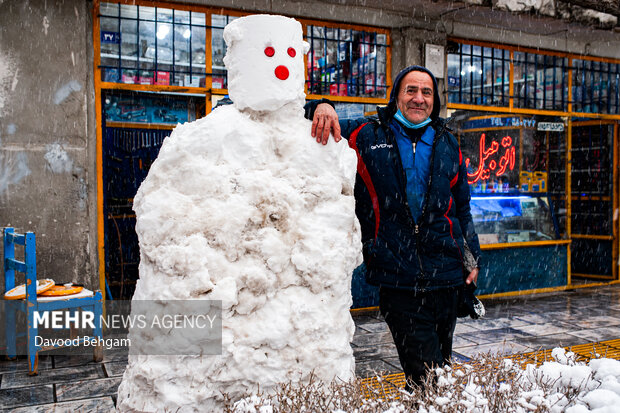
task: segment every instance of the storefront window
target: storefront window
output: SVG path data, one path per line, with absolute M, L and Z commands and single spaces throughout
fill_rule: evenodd
M 566 111 L 568 107 L 568 75 L 567 58 L 553 56 L 523 52 L 514 52 L 514 107 Z
M 102 81 L 115 83 L 201 87 L 206 86 L 206 76 L 211 76 L 213 93 L 223 95 L 228 86 L 226 69 L 223 60 L 227 49 L 223 36 L 225 26 L 238 17 L 224 14 L 210 14 L 156 7 L 149 7 L 105 2 L 100 4 L 100 65 Z M 307 76 L 308 93 L 327 95 L 387 99 L 387 57 L 388 37 L 387 32 L 359 30 L 308 25 L 306 37 L 311 47 L 308 57 Z M 211 67 L 206 68 L 205 43 L 211 41 Z M 210 28 L 210 39 L 206 39 L 207 29 Z
M 565 195 L 553 193 L 550 187 L 557 188 L 556 180 L 564 180 L 564 175 L 552 174 L 549 161 L 550 156 L 563 158 L 563 154 L 550 148 L 565 136 L 565 123 L 562 118 L 527 115 L 511 115 L 495 113 L 467 111 L 455 111 L 452 116 L 466 166 L 472 197 L 472 214 L 482 243 L 525 242 L 558 239 L 561 234 L 558 217 L 562 212 L 555 205 L 556 201 L 565 202 Z
M 493 193 L 516 192 L 521 190 L 519 183 L 520 147 L 523 133 L 522 129 L 531 129 L 532 120 L 530 116 L 525 117 L 516 115 L 484 114 L 466 111 L 458 111 L 453 116 L 458 124 L 457 134 L 459 138 L 463 155 L 468 171 L 468 179 L 473 193 Z M 525 192 L 529 192 L 529 188 L 525 188 Z
M 464 44 L 451 43 L 448 48 L 448 102 L 455 103 L 500 106 L 508 106 L 509 98 L 509 75 L 510 71 L 509 62 L 510 53 L 508 50 Z
M 490 106 L 509 106 L 510 88 L 510 48 L 498 48 L 450 42 L 448 46 L 448 102 L 464 104 Z M 513 85 L 514 107 L 520 108 L 568 111 L 568 58 L 552 55 L 513 51 Z
M 308 54 L 307 81 L 309 94 L 387 98 L 386 74 L 387 68 L 386 62 L 387 38 L 385 34 L 374 32 L 309 25 L 307 29 L 307 40 L 310 44 L 311 48 Z
M 161 8 L 102 3 L 100 8 L 101 18 L 101 58 L 102 80 L 106 82 L 114 82 L 132 84 L 152 84 L 200 87 L 205 85 L 205 14 Z
M 579 60 L 573 60 L 573 111 L 578 112 L 616 114 L 620 114 L 620 64 L 615 64 L 597 61 Z

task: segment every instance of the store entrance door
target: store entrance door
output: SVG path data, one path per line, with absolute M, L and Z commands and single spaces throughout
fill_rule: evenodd
M 618 275 L 618 177 L 617 169 L 618 165 L 617 145 L 618 125 L 613 121 L 573 119 L 572 123 L 571 206 L 571 257 L 572 277 L 574 282 L 593 280 L 603 281 L 617 279 Z
M 109 91 L 102 96 L 104 100 L 102 133 L 103 141 L 103 169 L 105 276 L 113 299 L 131 299 L 138 278 L 139 250 L 137 235 L 135 231 L 136 217 L 132 207 L 135 194 L 148 173 L 151 165 L 157 157 L 164 140 L 179 122 L 192 121 L 203 115 L 205 110 L 204 97 L 155 94 L 151 93 L 125 93 Z
M 104 178 L 105 257 L 106 277 L 113 299 L 131 299 L 138 277 L 139 249 L 137 236 L 135 231 L 136 217 L 133 211 L 133 199 L 140 185 L 145 178 L 152 163 L 156 158 L 164 138 L 170 134 L 170 130 L 108 127 L 103 130 L 103 141 L 104 157 L 103 162 Z

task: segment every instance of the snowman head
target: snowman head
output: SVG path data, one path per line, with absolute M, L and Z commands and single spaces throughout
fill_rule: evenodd
M 240 110 L 248 108 L 263 111 L 274 111 L 291 102 L 296 101 L 303 105 L 304 97 L 304 56 L 309 48 L 308 42 L 303 41 L 302 26 L 298 21 L 283 16 L 269 15 L 251 15 L 234 20 L 225 27 L 224 36 L 227 46 L 227 52 L 224 60 L 228 73 L 228 92 L 235 106 Z

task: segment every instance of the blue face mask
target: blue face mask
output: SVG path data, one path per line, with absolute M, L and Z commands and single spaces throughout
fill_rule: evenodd
M 418 129 L 423 127 L 429 124 L 431 121 L 430 117 L 418 124 L 415 124 L 406 119 L 400 110 L 399 108 L 394 116 L 394 118 L 397 120 L 404 126 L 411 129 Z

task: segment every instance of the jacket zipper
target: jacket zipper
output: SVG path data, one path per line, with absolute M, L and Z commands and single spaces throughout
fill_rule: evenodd
M 388 136 L 392 141 L 393 145 L 397 152 L 398 158 L 396 163 L 399 168 L 405 188 L 405 195 L 404 200 L 408 216 L 414 227 L 414 232 L 416 239 L 416 255 L 418 260 L 420 271 L 422 278 L 425 278 L 425 275 L 420 254 L 420 250 L 419 247 L 420 243 L 419 232 L 419 225 L 415 221 L 411 212 L 406 194 L 406 186 L 407 182 L 406 175 L 402 166 L 402 162 L 399 149 L 396 140 L 393 136 L 392 132 L 389 126 L 387 128 Z M 415 163 L 416 142 L 413 142 L 412 144 L 414 159 Z M 425 203 L 427 202 L 425 199 Z
M 443 134 L 445 132 L 448 122 L 444 122 L 440 131 L 436 133 L 433 142 L 431 150 L 431 158 L 429 168 L 429 174 L 425 196 L 421 214 L 420 218 L 420 222 L 423 222 L 426 217 L 432 184 L 433 173 L 435 156 L 436 144 Z M 420 255 L 419 246 L 420 242 L 418 232 L 418 226 L 416 223 L 415 233 L 416 231 L 416 245 L 419 264 L 424 277 L 424 272 L 422 269 L 422 263 Z
M 440 132 L 436 134 L 433 142 L 431 156 L 431 160 L 429 168 L 429 174 L 427 190 L 426 190 L 424 202 L 421 215 L 421 220 L 425 217 L 427 209 L 429 197 L 430 197 L 430 192 L 432 183 L 433 171 L 435 155 L 435 150 L 436 142 L 438 141 L 445 131 L 449 122 L 447 121 L 443 123 Z
M 417 142 L 412 142 L 413 155 L 414 163 L 415 163 L 416 146 Z M 415 228 L 414 229 L 414 233 L 417 234 L 419 233 L 419 229 L 418 225 L 419 224 L 414 221 Z M 408 200 L 407 203 L 408 208 L 409 210 Z

